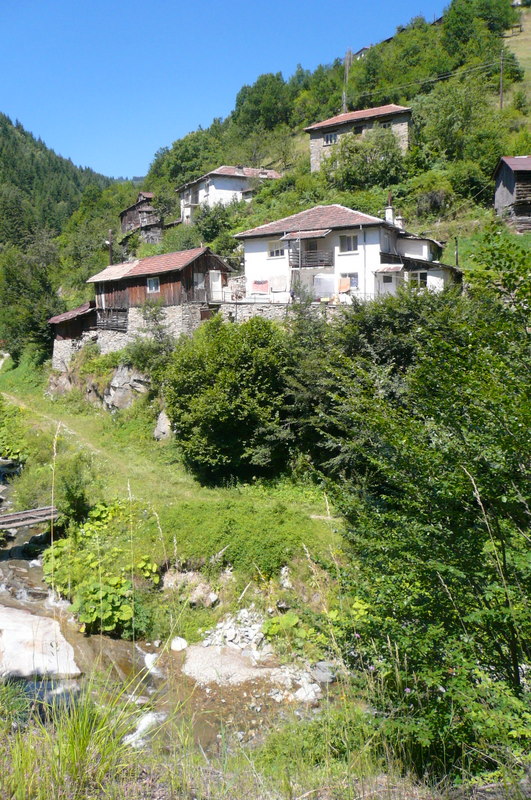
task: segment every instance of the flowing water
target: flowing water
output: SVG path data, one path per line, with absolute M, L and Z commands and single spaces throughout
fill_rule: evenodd
M 146 705 L 157 718 L 174 714 L 191 724 L 193 738 L 205 749 L 219 745 L 221 728 L 227 727 L 246 731 L 245 738 L 252 739 L 267 718 L 278 713 L 264 686 L 199 687 L 181 671 L 185 655 L 145 642 L 130 642 L 99 635 L 88 636 L 81 633 L 68 603 L 56 597 L 43 580 L 42 554 L 49 544 L 49 537 L 35 529 L 23 528 L 0 540 L 0 677 L 13 677 L 24 681 L 29 691 L 46 700 L 53 693 L 64 691 L 74 696 L 87 677 L 97 671 L 120 685 L 137 703 Z M 3 513 L 7 512 L 9 488 L 4 485 L 1 489 L 5 499 L 2 508 Z M 260 717 L 256 718 L 256 702 L 260 703 Z

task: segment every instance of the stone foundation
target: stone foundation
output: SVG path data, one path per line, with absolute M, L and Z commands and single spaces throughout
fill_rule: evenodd
M 225 320 L 242 323 L 256 316 L 281 323 L 285 321 L 291 304 L 281 303 L 260 303 L 241 301 L 233 301 L 211 306 L 200 303 L 188 303 L 178 306 L 171 306 L 164 309 L 166 328 L 169 334 L 176 338 L 183 334 L 191 335 L 201 322 L 201 310 L 209 309 L 220 313 Z M 67 371 L 71 360 L 75 353 L 89 342 L 97 343 L 102 354 L 119 351 L 139 337 L 145 337 L 150 335 L 140 308 L 130 308 L 128 314 L 128 332 L 100 329 L 93 329 L 85 332 L 77 339 L 55 339 L 54 344 L 52 366 L 54 370 L 61 372 Z M 312 307 L 316 314 L 323 313 L 328 317 L 333 316 L 338 308 L 315 303 Z

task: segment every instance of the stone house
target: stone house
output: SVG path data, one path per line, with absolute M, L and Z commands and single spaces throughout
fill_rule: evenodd
M 507 218 L 518 232 L 523 232 L 531 229 L 531 156 L 502 157 L 499 162 L 494 173 L 495 184 L 494 205 L 497 214 Z
M 204 205 L 211 207 L 217 204 L 227 205 L 234 201 L 249 200 L 261 181 L 281 178 L 280 173 L 270 169 L 239 166 L 221 166 L 214 170 L 193 181 L 188 182 L 175 189 L 180 194 L 181 212 L 181 218 L 184 223 L 192 223 L 194 214 L 199 206 Z
M 343 135 L 350 133 L 362 136 L 377 124 L 381 127 L 390 128 L 395 135 L 402 150 L 407 150 L 409 143 L 409 130 L 411 123 L 411 108 L 402 106 L 391 104 L 383 106 L 343 113 L 307 127 L 304 130 L 310 134 L 310 155 L 312 172 L 319 170 L 323 160 L 330 154 L 332 146 L 338 143 Z
M 286 304 L 294 297 L 304 296 L 333 303 L 351 303 L 353 298 L 367 300 L 386 294 L 395 294 L 401 282 L 436 291 L 453 282 L 459 281 L 461 274 L 458 268 L 439 262 L 443 246 L 435 240 L 410 233 L 404 229 L 403 220 L 394 214 L 392 206 L 386 208 L 384 218 L 375 217 L 338 205 L 316 207 L 235 235 L 244 245 L 246 300 Z

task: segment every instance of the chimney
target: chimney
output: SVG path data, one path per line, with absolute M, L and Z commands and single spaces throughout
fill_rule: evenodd
M 395 218 L 395 224 L 399 229 L 404 230 L 405 228 L 405 220 L 403 216 L 398 212 Z
M 396 224 L 395 223 L 394 213 L 394 209 L 392 205 L 389 205 L 385 207 L 385 213 L 384 217 L 386 222 L 392 225 Z

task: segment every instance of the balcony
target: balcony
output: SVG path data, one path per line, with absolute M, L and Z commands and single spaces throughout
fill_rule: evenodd
M 332 267 L 334 264 L 334 258 L 333 251 L 319 250 L 301 252 L 295 249 L 289 251 L 289 264 L 292 269 L 303 268 L 311 268 Z

